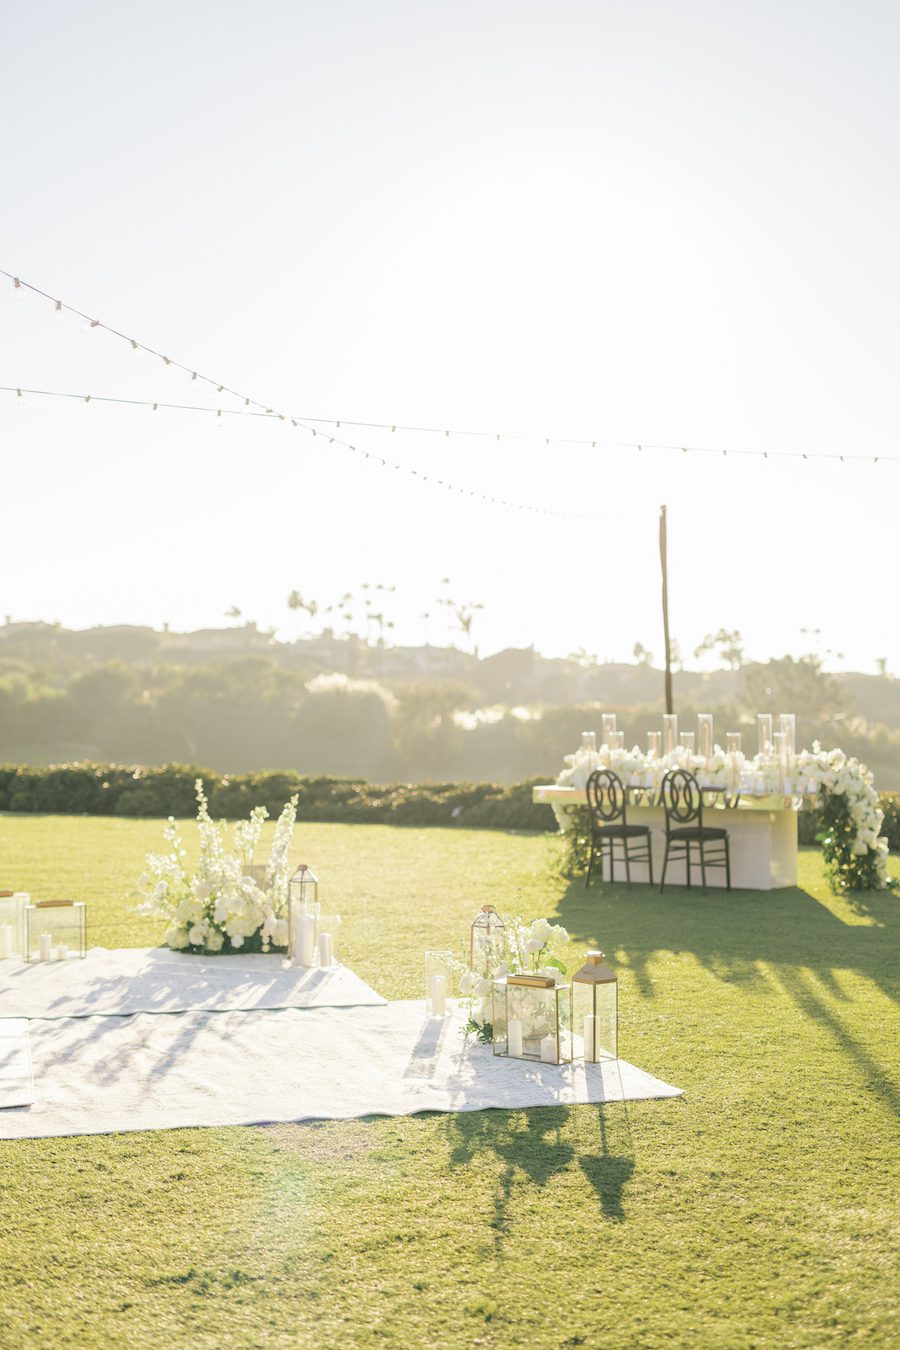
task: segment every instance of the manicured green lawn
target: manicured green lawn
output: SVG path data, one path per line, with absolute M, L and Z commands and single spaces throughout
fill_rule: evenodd
M 780 1347 L 895 1343 L 900 1283 L 896 1263 L 897 1056 L 896 977 L 900 900 L 887 893 L 835 899 L 824 885 L 817 853 L 804 853 L 800 888 L 764 894 L 567 886 L 554 875 L 555 840 L 494 833 L 322 825 L 301 827 L 299 853 L 318 866 L 328 902 L 345 915 L 345 961 L 388 997 L 419 997 L 423 948 L 457 943 L 478 903 L 560 919 L 583 947 L 600 943 L 619 969 L 622 1056 L 687 1091 L 682 1100 L 271 1127 L 195 1130 L 0 1144 L 3 1236 L 0 1264 L 0 1346 L 145 1347 L 417 1346 Z M 128 888 L 161 831 L 159 822 L 0 816 L 0 885 L 88 900 L 91 943 L 144 946 L 158 938 L 158 926 L 130 917 Z

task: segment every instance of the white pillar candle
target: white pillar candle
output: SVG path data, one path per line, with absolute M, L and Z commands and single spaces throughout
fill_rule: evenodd
M 55 954 L 55 960 L 63 960 L 67 959 L 69 952 L 69 948 L 67 944 L 60 944 L 56 947 Z
M 431 1010 L 432 1016 L 444 1016 L 446 1012 L 446 977 L 441 974 L 434 974 L 431 980 Z
M 318 945 L 319 965 L 322 967 L 330 967 L 334 964 L 333 955 L 333 942 L 332 935 L 327 932 L 321 932 L 318 938 Z
M 523 1029 L 521 1019 L 511 1019 L 508 1024 L 507 1032 L 508 1050 L 508 1054 L 513 1057 L 521 1057 L 523 1052 Z
M 12 956 L 13 952 L 13 928 L 11 924 L 0 924 L 0 958 L 7 958 Z
M 51 960 L 52 954 L 52 935 L 49 933 L 41 933 L 39 936 L 39 958 L 42 962 Z
M 552 1034 L 548 1034 L 542 1038 L 540 1045 L 541 1062 L 557 1063 L 558 1058 L 558 1053 L 557 1040 L 556 1036 Z
M 310 915 L 299 915 L 296 932 L 295 959 L 301 966 L 312 967 L 315 963 L 315 934 L 316 922 L 314 917 Z
M 584 1058 L 586 1062 L 597 1062 L 597 1026 L 598 1020 L 595 1015 L 587 1014 L 584 1019 Z

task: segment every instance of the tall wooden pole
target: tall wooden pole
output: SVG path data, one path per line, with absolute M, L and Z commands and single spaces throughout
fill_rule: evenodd
M 668 609 L 666 506 L 660 507 L 659 536 L 659 543 L 662 577 L 662 601 L 665 655 L 665 694 L 666 712 L 670 714 L 674 711 L 673 702 Z

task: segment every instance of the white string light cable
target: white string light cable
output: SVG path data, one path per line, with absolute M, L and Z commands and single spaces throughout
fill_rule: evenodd
M 1 268 L 0 274 L 11 280 L 17 297 L 27 291 L 50 301 L 56 314 L 70 313 L 83 320 L 87 329 L 100 329 L 129 344 L 132 349 L 161 359 L 166 366 L 189 373 L 192 381 L 199 381 L 216 389 L 217 394 L 227 394 L 242 400 L 243 407 L 237 410 L 114 398 L 105 396 L 82 395 L 43 390 L 28 390 L 23 387 L 0 387 L 5 392 L 15 392 L 18 404 L 23 402 L 25 394 L 81 400 L 85 403 L 98 402 L 150 407 L 155 411 L 166 408 L 214 413 L 220 425 L 224 416 L 257 416 L 305 430 L 314 438 L 322 436 L 327 442 L 384 468 L 411 475 L 422 482 L 453 494 L 524 513 L 569 520 L 601 522 L 608 518 L 597 514 L 557 510 L 516 501 L 458 485 L 367 450 L 334 435 L 325 435 L 301 418 L 283 413 L 165 355 L 97 319 L 92 319 L 81 311 Z
M 69 313 L 82 320 L 88 330 L 100 329 L 129 344 L 131 348 L 162 360 L 165 366 L 189 374 L 192 381 L 199 381 L 242 401 L 245 410 L 256 409 L 257 415 L 288 422 L 317 436 L 319 427 L 348 428 L 485 439 L 494 441 L 541 442 L 547 446 L 562 445 L 643 452 L 657 452 L 771 459 L 830 460 L 844 463 L 865 463 L 900 462 L 900 456 L 845 454 L 837 452 L 736 449 L 651 443 L 621 442 L 551 436 L 530 436 L 523 434 L 358 421 L 293 415 L 282 413 L 160 352 L 98 319 L 92 317 L 0 267 L 0 274 L 12 282 L 15 294 L 21 297 L 28 291 L 49 301 L 57 315 Z M 597 516 L 557 511 L 518 503 L 452 485 L 371 452 L 363 451 L 338 437 L 329 436 L 328 441 L 397 471 L 410 473 L 424 481 L 495 504 L 546 515 L 575 519 L 603 519 Z M 228 410 L 160 403 L 147 405 L 156 408 L 177 408 L 181 410 L 215 411 L 220 418 Z M 57 394 L 53 391 L 31 391 L 45 396 L 90 399 L 95 396 Z M 98 397 L 97 401 L 140 404 L 140 401 Z
M 609 518 L 598 514 L 560 511 L 515 501 L 457 485 L 407 465 L 396 462 L 337 437 L 318 432 L 315 428 L 307 427 L 301 420 L 272 410 L 228 409 L 205 405 L 194 405 L 37 389 L 15 386 L 0 386 L 0 393 L 13 393 L 18 407 L 26 407 L 26 396 L 59 399 L 81 402 L 87 405 L 101 404 L 148 408 L 155 412 L 168 410 L 212 414 L 220 426 L 226 417 L 253 418 L 280 423 L 305 430 L 329 445 L 336 445 L 381 467 L 410 474 L 423 483 L 457 495 L 516 511 L 563 519 L 606 523 Z

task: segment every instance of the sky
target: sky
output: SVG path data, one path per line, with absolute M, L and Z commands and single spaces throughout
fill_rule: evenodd
M 900 629 L 891 621 L 900 474 L 896 376 L 900 342 L 898 7 L 892 3 L 564 0 L 401 0 L 367 3 L 55 3 L 4 6 L 0 93 L 4 138 L 0 267 L 184 364 L 298 419 L 336 419 L 356 454 L 288 422 L 100 404 L 99 396 L 241 408 L 188 376 L 0 280 L 0 385 L 92 395 L 92 403 L 0 393 L 4 539 L 0 616 L 89 624 L 220 625 L 230 607 L 287 638 L 304 626 L 285 604 L 292 589 L 321 606 L 381 582 L 396 642 L 457 641 L 435 597 L 480 604 L 472 630 L 482 652 L 513 646 L 626 660 L 637 640 L 661 657 L 657 512 L 668 505 L 671 629 L 685 655 L 718 628 L 739 629 L 753 658 L 818 649 L 832 667 L 900 672 Z M 438 428 L 438 434 L 346 427 L 352 422 Z M 714 453 L 621 449 L 616 443 L 710 448 Z M 844 462 L 778 456 L 845 455 Z

